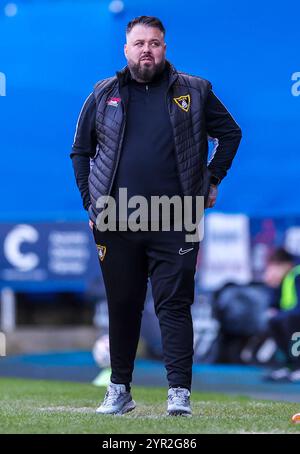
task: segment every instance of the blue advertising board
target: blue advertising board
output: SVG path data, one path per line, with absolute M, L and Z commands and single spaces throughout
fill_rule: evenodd
M 95 244 L 92 233 L 85 222 L 70 223 L 59 222 L 55 223 L 33 223 L 11 224 L 0 224 L 0 236 L 1 240 L 0 257 L 0 287 L 9 286 L 16 290 L 23 291 L 31 289 L 38 290 L 56 290 L 61 289 L 73 291 L 78 290 L 84 290 L 96 279 L 102 281 Z

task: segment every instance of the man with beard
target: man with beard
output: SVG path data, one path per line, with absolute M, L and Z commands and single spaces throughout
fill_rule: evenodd
M 167 410 L 169 415 L 191 416 L 190 398 L 193 354 L 193 328 L 191 316 L 191 305 L 194 299 L 194 278 L 199 242 L 186 240 L 186 228 L 165 230 L 161 224 L 164 213 L 158 217 L 159 230 L 128 229 L 127 221 L 131 208 L 118 210 L 116 227 L 109 223 L 108 229 L 103 228 L 104 206 L 98 202 L 111 195 L 120 209 L 122 203 L 119 188 L 127 188 L 127 199 L 138 195 L 148 202 L 155 196 L 178 197 L 181 201 L 186 195 L 193 199 L 203 195 L 207 209 L 214 206 L 217 194 L 217 186 L 230 168 L 241 138 L 241 130 L 229 113 L 212 91 L 210 81 L 178 71 L 166 60 L 165 28 L 159 19 L 143 15 L 129 22 L 126 32 L 127 41 L 124 48 L 127 66 L 115 76 L 98 82 L 83 106 L 78 121 L 71 155 L 76 179 L 95 239 L 107 295 L 109 314 L 109 336 L 112 374 L 111 381 L 103 402 L 96 411 L 101 414 L 123 414 L 135 408 L 130 388 L 148 279 L 150 278 L 156 314 L 159 320 L 165 365 L 169 384 Z M 210 135 L 218 145 L 208 166 L 208 149 L 207 140 Z M 175 213 L 169 215 L 170 224 L 174 227 Z

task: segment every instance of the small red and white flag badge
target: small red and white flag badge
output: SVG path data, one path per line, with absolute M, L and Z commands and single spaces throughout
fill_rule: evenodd
M 121 101 L 121 98 L 112 97 L 107 100 L 107 105 L 115 107 L 119 107 L 118 106 Z
M 189 94 L 187 94 L 173 99 L 175 102 L 183 111 L 188 112 L 190 108 L 191 100 L 191 98 Z
M 98 254 L 100 261 L 103 261 L 105 257 L 106 253 L 106 246 L 98 245 L 97 243 Z
M 293 415 L 291 419 L 292 423 L 299 424 L 300 424 L 300 413 L 297 413 Z

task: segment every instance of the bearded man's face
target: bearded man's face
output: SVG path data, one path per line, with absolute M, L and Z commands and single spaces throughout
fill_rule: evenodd
M 159 28 L 139 24 L 134 26 L 127 36 L 127 42 L 124 48 L 125 55 L 127 60 L 129 69 L 133 78 L 139 82 L 150 82 L 157 74 L 161 73 L 165 65 L 166 45 L 164 41 L 164 35 Z

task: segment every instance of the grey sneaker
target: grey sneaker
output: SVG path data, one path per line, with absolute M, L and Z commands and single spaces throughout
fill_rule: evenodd
M 190 395 L 189 389 L 177 387 L 179 388 L 169 388 L 168 393 L 168 400 L 167 411 L 168 415 L 173 416 L 191 416 Z
M 291 370 L 287 367 L 281 367 L 283 368 L 276 369 L 268 373 L 263 377 L 265 381 L 277 382 L 284 381 L 288 381 L 290 374 Z
M 118 384 L 110 383 L 108 386 L 103 403 L 97 408 L 96 413 L 101 414 L 116 414 L 121 415 L 130 411 L 135 410 L 136 404 L 132 397 L 130 392 L 126 391 L 126 386 L 122 384 Z
M 296 369 L 296 370 L 291 371 L 289 375 L 289 381 L 293 383 L 300 383 L 300 369 Z

